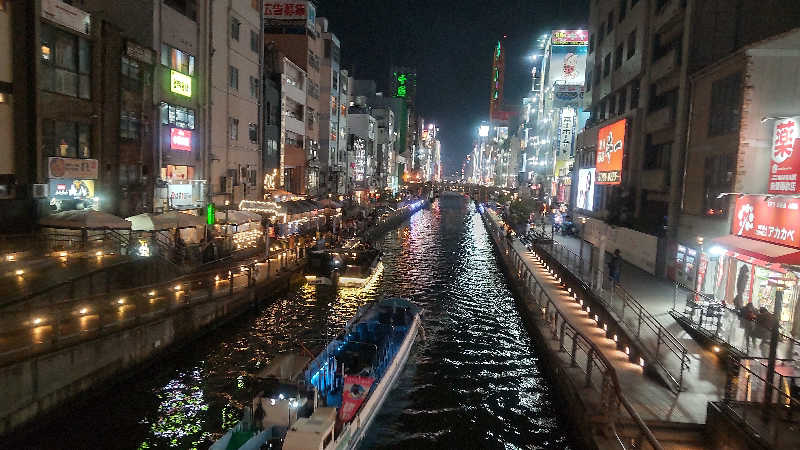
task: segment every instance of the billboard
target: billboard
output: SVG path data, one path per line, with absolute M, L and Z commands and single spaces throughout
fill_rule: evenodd
M 555 45 L 551 47 L 548 76 L 548 86 L 557 85 L 583 85 L 585 81 L 586 60 L 588 49 L 587 45 Z
M 594 168 L 588 168 L 586 169 L 579 169 L 578 174 L 578 179 L 576 201 L 576 205 L 579 209 L 583 209 L 589 211 L 593 211 L 594 190 L 596 169 Z
M 169 204 L 173 207 L 189 207 L 194 206 L 192 191 L 192 184 L 169 184 L 168 187 Z
M 573 141 L 575 126 L 575 110 L 571 108 L 563 108 L 561 114 L 559 130 L 559 157 L 572 157 L 574 152 Z
M 761 196 L 751 195 L 744 195 L 736 199 L 735 210 L 731 226 L 731 234 L 795 248 L 800 248 L 800 199 L 794 198 L 775 198 L 767 199 Z
M 187 97 L 192 97 L 191 89 L 192 81 L 191 77 L 171 69 L 170 76 L 170 89 L 173 93 Z
M 48 157 L 48 177 L 53 178 L 97 179 L 98 175 L 98 160 L 94 159 L 62 158 L 63 157 Z
M 587 30 L 553 30 L 551 37 L 551 45 L 588 45 L 589 38 L 589 34 Z
M 792 117 L 776 120 L 773 132 L 768 192 L 778 194 L 795 194 L 800 193 L 800 185 L 798 185 L 798 173 L 800 173 L 800 134 L 798 128 L 800 117 Z
M 173 150 L 190 151 L 192 150 L 192 146 L 191 142 L 192 138 L 192 131 L 179 128 L 170 128 L 170 148 Z
M 621 183 L 621 178 L 624 150 L 624 144 L 627 120 L 623 119 L 601 128 L 598 133 L 598 140 L 596 158 L 596 184 L 609 185 L 617 185 Z

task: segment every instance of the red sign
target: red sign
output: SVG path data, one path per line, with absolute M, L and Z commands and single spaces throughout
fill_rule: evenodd
M 190 130 L 186 130 L 178 128 L 171 128 L 170 133 L 170 148 L 174 150 L 188 151 L 192 151 L 191 143 L 192 133 Z
M 275 18 L 280 19 L 284 18 L 289 19 L 296 18 L 300 18 L 304 19 L 306 16 L 306 7 L 305 2 L 291 3 L 264 3 L 264 18 L 273 19 Z
M 621 183 L 621 175 L 623 162 L 625 134 L 626 130 L 626 119 L 623 119 L 599 129 L 596 159 L 596 179 L 595 184 L 602 185 L 617 185 Z
M 342 405 L 339 411 L 339 418 L 344 422 L 351 420 L 367 396 L 371 387 L 374 382 L 374 378 L 370 377 L 353 376 L 349 375 L 344 377 L 344 388 L 342 400 Z
M 769 242 L 789 247 L 800 248 L 800 199 L 790 198 L 773 198 L 768 200 L 761 196 L 746 195 L 737 199 L 731 227 L 731 233 L 740 236 Z
M 773 136 L 768 192 L 780 194 L 793 194 L 800 193 L 800 184 L 798 184 L 798 175 L 800 171 L 800 138 L 798 131 L 798 121 L 800 117 L 795 117 L 776 120 Z

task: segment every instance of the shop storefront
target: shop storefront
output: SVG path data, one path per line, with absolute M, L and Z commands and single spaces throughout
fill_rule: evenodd
M 800 323 L 798 306 L 798 276 L 800 272 L 800 199 L 790 198 L 773 198 L 757 195 L 745 195 L 737 199 L 733 217 L 731 234 L 712 240 L 699 257 L 694 257 L 696 284 L 698 292 L 725 302 L 729 307 L 741 307 L 751 302 L 756 309 L 763 307 L 772 313 L 775 305 L 775 286 L 768 281 L 772 279 L 783 279 L 787 286 L 784 290 L 780 321 L 783 329 L 797 334 Z M 687 248 L 684 257 L 684 268 L 688 273 L 691 257 Z

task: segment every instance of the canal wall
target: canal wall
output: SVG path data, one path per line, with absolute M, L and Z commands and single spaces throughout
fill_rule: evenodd
M 380 240 L 387 232 L 394 229 L 407 220 L 415 213 L 421 209 L 429 207 L 431 203 L 429 200 L 423 200 L 408 208 L 403 209 L 399 214 L 396 214 L 382 221 L 366 230 L 364 234 L 364 239 L 369 242 L 373 243 Z
M 304 280 L 301 267 L 285 272 L 281 275 L 230 295 L 192 302 L 173 309 L 168 315 L 161 315 L 149 320 L 143 318 L 88 340 L 33 356 L 27 359 L 0 367 L 0 384 L 3 388 L 0 397 L 0 435 L 20 430 L 28 423 L 43 416 L 57 416 L 70 403 L 84 399 L 89 392 L 107 388 L 134 374 L 139 369 L 173 353 L 182 346 L 235 318 L 252 307 L 270 302 Z

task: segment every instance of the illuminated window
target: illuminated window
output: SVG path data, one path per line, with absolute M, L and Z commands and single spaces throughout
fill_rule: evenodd
M 91 129 L 88 124 L 66 121 L 42 120 L 42 139 L 46 155 L 74 158 L 90 158 L 91 154 L 90 149 L 90 135 Z
M 162 44 L 161 49 L 161 64 L 179 72 L 190 76 L 194 76 L 195 57 L 187 53 L 172 47 L 166 44 Z
M 60 94 L 87 99 L 90 97 L 91 50 L 89 41 L 75 35 L 60 30 L 48 24 L 43 23 L 41 30 L 41 48 L 42 89 Z
M 171 125 L 179 128 L 190 129 L 195 129 L 195 111 L 192 109 L 161 102 L 160 107 L 161 125 Z

